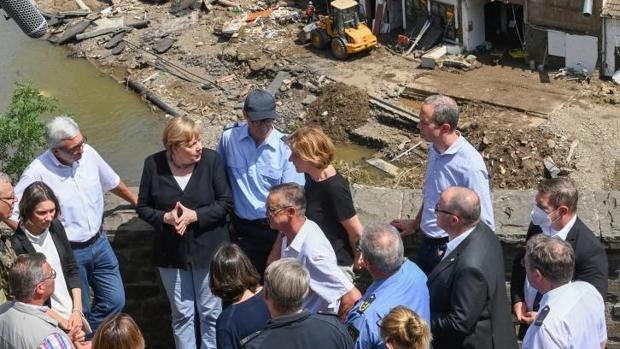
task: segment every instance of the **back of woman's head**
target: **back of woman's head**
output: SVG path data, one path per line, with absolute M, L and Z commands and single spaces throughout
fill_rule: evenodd
M 92 341 L 92 349 L 145 349 L 145 344 L 143 336 L 139 328 L 132 318 L 127 314 L 121 313 L 119 314 L 110 316 L 103 321 L 97 330 Z
M 293 154 L 302 160 L 310 162 L 315 167 L 319 169 L 324 169 L 334 160 L 335 148 L 333 142 L 322 130 L 312 127 L 301 127 L 287 138 L 287 142 Z
M 260 277 L 255 268 L 249 259 L 237 244 L 224 243 L 218 248 L 213 256 L 210 266 L 209 285 L 213 293 L 226 302 L 236 302 L 241 298 L 246 290 L 256 291 L 260 281 Z
M 381 335 L 386 345 L 390 344 L 393 349 L 424 349 L 428 348 L 431 340 L 431 336 L 429 328 L 425 321 L 414 312 L 403 306 L 397 306 L 390 311 L 381 322 Z

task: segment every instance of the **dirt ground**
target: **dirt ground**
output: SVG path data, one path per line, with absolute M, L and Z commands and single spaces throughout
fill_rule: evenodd
M 620 141 L 616 134 L 620 128 L 620 90 L 614 84 L 593 78 L 589 83 L 560 79 L 543 82 L 541 74 L 523 68 L 524 63 L 504 66 L 477 64 L 480 68 L 467 72 L 452 68 L 432 71 L 419 69 L 419 60 L 392 53 L 387 37 L 380 48 L 340 61 L 333 59 L 328 51 L 319 51 L 295 41 L 301 25 L 298 15 L 306 2 L 270 4 L 277 9 L 269 16 L 248 23 L 244 19 L 247 13 L 268 8 L 262 1 L 238 0 L 236 7 L 223 7 L 216 3 L 198 4 L 195 10 L 182 8 L 195 2 L 180 1 L 159 3 L 114 0 L 110 3 L 85 0 L 95 13 L 111 5 L 112 18 L 124 18 L 125 23 L 149 18 L 150 22 L 146 28 L 132 30 L 125 35 L 126 50 L 116 56 L 104 47 L 111 35 L 105 35 L 70 44 L 76 56 L 84 57 L 121 81 L 127 77 L 140 82 L 151 92 L 179 111 L 200 121 L 206 135 L 205 144 L 215 143 L 223 125 L 240 119 L 244 97 L 253 87 L 267 88 L 279 72 L 287 72 L 287 77 L 273 88 L 277 98 L 280 117 L 276 126 L 289 132 L 304 124 L 319 125 L 338 142 L 360 142 L 377 149 L 372 156 L 390 161 L 421 141 L 414 123 L 395 119 L 387 112 L 368 103 L 370 96 L 415 112 L 424 96 L 403 93 L 425 81 L 431 91 L 431 81 L 444 81 L 438 86 L 455 88 L 467 78 L 467 93 L 455 93 L 461 108 L 460 131 L 483 155 L 491 174 L 493 188 L 514 189 L 533 188 L 546 174 L 543 159 L 550 159 L 561 174 L 573 177 L 580 187 L 590 190 L 620 189 L 620 160 L 617 155 Z M 360 160 L 336 164 L 353 182 L 419 188 L 423 180 L 427 147 L 424 143 L 392 163 L 401 169 L 396 177 L 378 175 Z M 57 0 L 39 0 L 39 6 L 49 11 L 78 9 L 73 1 Z M 165 39 L 173 39 L 173 46 L 165 53 L 155 54 L 155 46 Z M 233 37 L 222 35 L 235 22 L 246 23 Z M 366 126 L 372 128 L 369 137 L 352 137 L 356 129 Z M 552 112 L 539 91 L 544 91 L 554 98 Z M 60 35 L 65 28 L 64 24 L 53 29 Z M 170 13 L 171 8 L 181 9 L 178 17 Z

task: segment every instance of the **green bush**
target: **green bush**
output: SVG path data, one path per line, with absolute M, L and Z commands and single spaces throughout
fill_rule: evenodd
M 17 180 L 25 168 L 45 144 L 44 133 L 44 125 L 40 115 L 57 110 L 57 101 L 53 98 L 44 96 L 30 83 L 17 83 L 7 110 L 0 115 L 0 170 Z

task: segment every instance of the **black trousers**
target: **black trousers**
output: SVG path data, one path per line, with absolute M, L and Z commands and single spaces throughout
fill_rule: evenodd
M 262 276 L 266 267 L 266 262 L 269 254 L 275 242 L 278 231 L 270 228 L 267 219 L 247 220 L 234 216 L 232 218 L 232 230 L 231 235 L 232 241 L 236 243 L 246 254 L 261 276 Z
M 449 239 L 447 237 L 443 238 L 433 238 L 427 237 L 422 231 L 421 233 L 423 237 L 416 256 L 415 261 L 422 271 L 428 276 L 436 265 L 440 262 L 446 250 L 446 245 Z

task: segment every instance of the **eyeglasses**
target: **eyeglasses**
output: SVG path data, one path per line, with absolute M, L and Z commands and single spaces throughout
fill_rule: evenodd
M 8 197 L 0 197 L 0 200 L 10 204 L 10 203 L 14 203 L 17 199 L 15 195 L 13 194 L 12 196 Z
M 295 206 L 290 206 L 276 207 L 267 207 L 267 212 L 268 216 L 275 216 L 284 210 Z
M 67 154 L 71 155 L 75 155 L 82 151 L 87 141 L 87 137 L 85 136 L 83 136 L 83 138 L 81 142 L 73 147 L 69 149 L 64 149 L 66 148 L 61 147 L 57 148 L 59 149 Z
M 44 278 L 44 279 L 39 282 L 42 283 L 50 279 L 56 279 L 57 274 L 54 268 L 51 268 L 51 271 L 49 275 Z
M 459 216 L 449 211 L 444 210 L 440 209 L 439 210 L 438 204 L 437 204 L 434 209 L 434 212 L 436 216 L 438 213 L 442 213 L 455 216 Z

